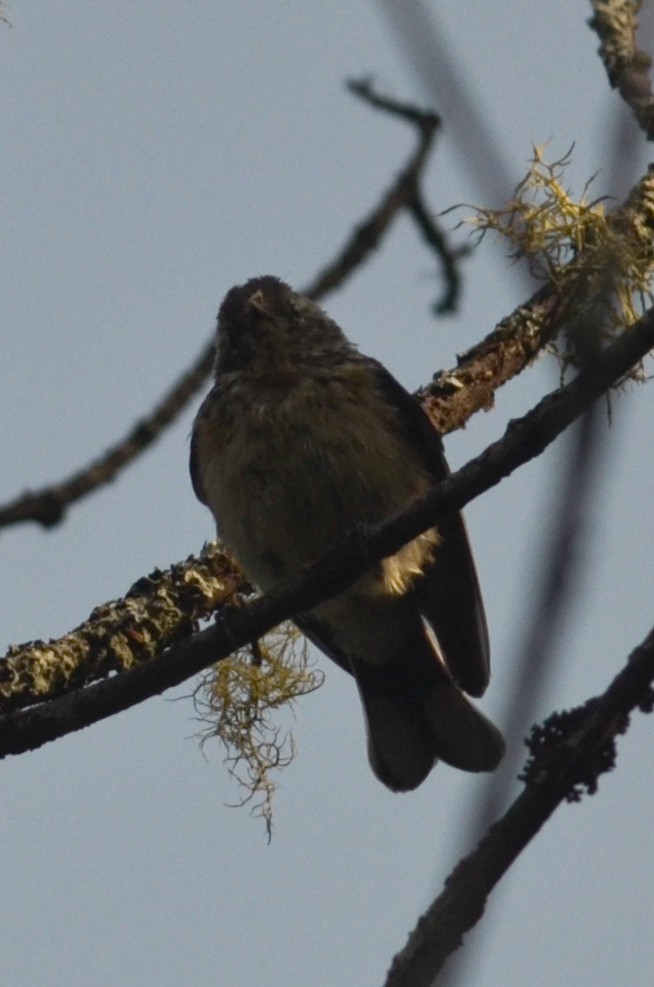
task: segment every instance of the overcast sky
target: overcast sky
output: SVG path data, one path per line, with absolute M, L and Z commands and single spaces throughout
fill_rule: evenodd
M 575 146 L 568 182 L 578 191 L 597 170 L 596 192 L 621 196 L 647 159 L 646 148 L 634 155 L 633 173 L 612 177 L 608 145 L 620 100 L 609 88 L 583 3 L 430 2 L 446 41 L 428 92 L 382 3 L 243 0 L 100 4 L 12 0 L 10 28 L 0 27 L 2 363 L 0 499 L 62 477 L 116 440 L 166 389 L 209 338 L 220 299 L 232 284 L 269 272 L 301 287 L 330 259 L 404 162 L 415 137 L 407 127 L 367 108 L 344 91 L 344 79 L 371 75 L 390 95 L 432 104 L 446 119 L 425 187 L 434 213 L 457 203 L 481 203 L 522 177 L 533 145 L 548 142 L 552 158 Z M 326 686 L 300 703 L 294 728 L 299 757 L 281 778 L 271 846 L 259 821 L 226 804 L 239 796 L 214 743 L 200 753 L 190 693 L 193 683 L 38 751 L 2 762 L 3 901 L 0 946 L 4 982 L 13 987 L 177 987 L 181 985 L 375 987 L 463 849 L 458 839 L 482 781 L 440 765 L 418 792 L 401 796 L 388 793 L 369 771 L 358 699 L 350 679 L 325 661 Z M 494 894 L 478 935 L 479 963 L 470 969 L 469 987 L 570 987 L 576 985 L 650 987 L 654 978 L 652 929 L 653 722 L 639 714 L 619 747 L 618 771 L 602 779 L 598 795 L 559 810 Z M 188 436 L 197 401 L 155 447 L 115 483 L 74 508 L 64 525 L 47 533 L 27 525 L 1 534 L 0 644 L 59 636 L 85 619 L 95 605 L 122 595 L 137 577 L 195 553 L 214 533 L 210 515 L 193 497 L 187 473 Z M 601 691 L 652 624 L 652 386 L 615 399 L 577 608 L 558 643 L 561 670 L 539 702 L 538 718 Z M 425 382 L 526 298 L 526 284 L 490 236 L 465 263 L 464 295 L 457 316 L 434 320 L 429 307 L 440 290 L 433 263 L 407 220 L 400 220 L 376 256 L 325 306 L 364 351 L 379 357 L 409 389 Z M 487 606 L 495 672 L 482 708 L 500 720 L 537 584 L 564 441 L 472 505 L 466 511 Z M 557 381 L 557 367 L 545 358 L 498 394 L 496 409 L 446 441 L 453 466 L 481 450 Z M 469 105 L 492 134 L 505 178 L 484 189 L 475 145 L 480 124 L 461 114 L 448 82 L 448 63 L 466 80 Z

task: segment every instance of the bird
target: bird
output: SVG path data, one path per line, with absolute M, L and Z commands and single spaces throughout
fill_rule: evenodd
M 272 591 L 358 526 L 379 523 L 408 507 L 449 474 L 441 438 L 419 402 L 377 360 L 361 353 L 323 309 L 275 276 L 265 274 L 231 288 L 221 304 L 217 322 L 214 383 L 195 417 L 191 436 L 190 473 L 195 494 L 213 513 L 220 539 L 256 590 Z M 462 515 L 456 511 L 363 574 L 348 590 L 293 618 L 306 637 L 356 680 L 363 708 L 370 765 L 377 778 L 393 792 L 417 789 L 438 761 L 468 772 L 494 771 L 505 752 L 501 733 L 468 698 L 482 696 L 490 678 L 488 631 L 478 579 Z

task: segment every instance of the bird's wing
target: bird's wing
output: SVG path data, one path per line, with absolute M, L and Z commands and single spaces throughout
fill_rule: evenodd
M 191 437 L 189 466 L 192 485 L 196 496 L 202 504 L 208 505 L 208 499 L 202 482 L 199 458 L 199 431 L 201 420 L 206 406 L 211 396 L 211 392 L 202 404 L 198 412 L 194 422 Z
M 435 633 L 453 678 L 470 695 L 481 696 L 488 685 L 490 670 L 488 633 L 479 583 L 463 517 L 459 511 L 442 517 L 437 526 L 442 541 L 435 547 L 432 561 L 414 587 L 420 610 Z M 412 446 L 435 483 L 443 481 L 450 473 L 444 454 L 441 438 L 417 400 L 377 361 L 372 361 L 375 365 L 375 372 L 379 388 L 386 402 L 396 409 L 398 426 L 405 440 Z
M 355 674 L 347 653 L 335 643 L 333 635 L 328 624 L 314 614 L 302 613 L 294 616 L 293 620 L 305 636 L 309 640 L 333 661 L 350 674 Z

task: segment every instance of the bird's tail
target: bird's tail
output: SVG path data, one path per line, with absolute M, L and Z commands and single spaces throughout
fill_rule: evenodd
M 366 662 L 357 663 L 355 671 L 367 723 L 369 760 L 374 773 L 389 788 L 396 791 L 412 790 L 421 784 L 437 761 L 441 760 L 454 767 L 471 772 L 493 771 L 504 756 L 505 744 L 500 732 L 468 699 L 430 653 L 430 673 L 424 676 L 425 667 L 422 661 L 417 666 L 422 672 L 422 682 L 416 680 L 405 660 L 376 666 Z

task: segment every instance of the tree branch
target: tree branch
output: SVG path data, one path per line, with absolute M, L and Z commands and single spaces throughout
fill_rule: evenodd
M 454 311 L 458 304 L 461 288 L 461 280 L 458 261 L 470 253 L 470 248 L 466 245 L 451 249 L 444 234 L 437 224 L 434 217 L 426 206 L 419 181 L 417 181 L 413 194 L 408 203 L 410 214 L 423 240 L 439 257 L 444 286 L 441 297 L 433 306 L 434 315 L 448 314 Z
M 148 661 L 167 647 L 197 631 L 199 621 L 207 618 L 218 608 L 236 602 L 247 586 L 246 580 L 214 542 L 205 547 L 198 558 L 192 557 L 164 572 L 157 570 L 136 582 L 122 599 L 95 608 L 88 620 L 58 640 L 47 642 L 39 641 L 11 647 L 0 665 L 0 712 L 5 713 L 56 698 L 98 680 Z
M 406 511 L 383 524 L 351 532 L 323 558 L 304 569 L 280 589 L 239 608 L 223 608 L 215 625 L 188 640 L 170 647 L 162 655 L 101 682 L 25 712 L 10 713 L 0 717 L 0 756 L 28 750 L 134 705 L 188 679 L 202 669 L 263 634 L 288 617 L 308 609 L 346 589 L 377 560 L 396 553 L 401 546 L 434 525 L 442 515 L 461 508 L 540 453 L 610 386 L 616 383 L 654 347 L 654 309 L 649 310 L 632 328 L 599 355 L 591 368 L 581 372 L 571 383 L 546 396 L 524 418 L 510 423 L 504 436 Z
M 579 254 L 560 272 L 555 281 L 548 282 L 498 324 L 495 330 L 458 358 L 456 369 L 435 374 L 432 383 L 417 393 L 436 428 L 444 435 L 461 427 L 477 410 L 488 410 L 493 406 L 495 391 L 523 370 L 545 346 L 551 343 L 568 322 L 587 321 L 589 309 L 606 286 L 598 281 L 598 274 L 615 265 L 619 244 L 632 256 L 651 257 L 654 226 L 654 167 L 650 166 L 630 191 L 624 203 L 607 217 L 610 234 L 615 238 L 607 254 L 607 244 L 597 244 Z
M 594 13 L 588 23 L 600 38 L 601 43 L 598 51 L 604 63 L 611 86 L 617 89 L 630 108 L 637 122 L 649 140 L 654 139 L 654 102 L 649 75 L 651 60 L 649 54 L 636 45 L 636 35 L 638 24 L 637 16 L 643 0 L 590 0 Z

